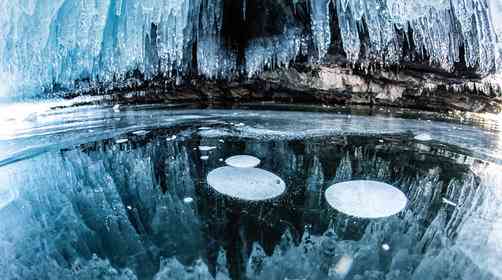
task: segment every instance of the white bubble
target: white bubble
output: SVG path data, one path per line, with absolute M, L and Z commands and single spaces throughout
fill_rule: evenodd
M 207 177 L 208 184 L 219 193 L 235 198 L 252 201 L 266 200 L 278 197 L 285 191 L 286 187 L 284 182 L 281 178 L 270 172 L 262 169 L 254 168 L 237 168 L 229 166 L 225 166 L 216 169 L 210 172 Z
M 226 164 L 233 167 L 242 168 L 252 168 L 258 166 L 260 163 L 260 159 L 257 158 L 253 156 L 247 155 L 238 155 L 227 158 L 225 161 Z
M 209 151 L 217 148 L 214 146 L 200 146 L 198 147 L 200 151 Z
M 128 142 L 129 140 L 125 138 L 121 138 L 123 139 L 118 139 L 114 142 L 117 144 L 120 144 Z
M 423 134 L 416 135 L 414 138 L 415 140 L 422 141 L 431 141 L 432 139 L 431 135 L 427 133 L 421 133 Z
M 193 198 L 191 197 L 185 197 L 183 200 L 184 203 L 188 204 L 193 202 Z
M 149 131 L 145 130 L 137 130 L 139 131 L 134 131 L 133 133 L 134 135 L 143 136 L 149 133 Z
M 390 250 L 390 246 L 388 244 L 384 243 L 383 245 L 382 243 L 382 248 L 385 252 L 386 251 Z
M 117 104 L 113 106 L 113 111 L 118 112 L 120 112 L 120 106 L 121 105 Z
M 354 180 L 333 185 L 326 190 L 325 195 L 327 202 L 334 208 L 339 211 L 351 216 L 363 218 L 376 218 L 387 217 L 396 214 L 405 208 L 408 200 L 402 191 L 392 186 L 381 182 L 366 180 Z
M 205 155 L 203 156 L 201 156 L 200 159 L 204 161 L 208 160 L 209 158 L 209 156 Z

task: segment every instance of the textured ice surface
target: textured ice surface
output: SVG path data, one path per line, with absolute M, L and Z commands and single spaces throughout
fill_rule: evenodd
M 365 218 L 376 218 L 387 217 L 398 213 L 406 207 L 408 199 L 400 190 L 390 185 L 380 182 L 365 180 L 354 180 L 333 185 L 327 189 L 325 195 L 326 199 L 331 206 L 339 211 L 351 216 Z
M 4 208 L 5 207 L 11 203 L 12 201 L 16 199 L 17 195 L 15 190 L 13 190 L 9 189 L 9 185 L 4 182 L 4 185 L 0 186 L 0 209 Z
M 440 0 L 436 1 L 406 0 L 307 0 L 307 13 L 303 19 L 295 10 L 296 1 L 280 7 L 292 10 L 280 33 L 248 39 L 244 47 L 244 61 L 240 62 L 235 51 L 225 45 L 223 17 L 225 1 L 179 0 L 153 0 L 149 1 L 119 0 L 89 1 L 72 0 L 62 1 L 31 0 L 23 2 L 3 0 L 0 4 L 0 93 L 6 94 L 10 87 L 22 89 L 29 95 L 53 89 L 96 86 L 99 82 L 110 83 L 123 80 L 136 70 L 148 79 L 158 75 L 179 78 L 193 69 L 199 74 L 211 78 L 231 77 L 242 72 L 250 76 L 271 67 L 286 66 L 300 55 L 305 55 L 315 61 L 323 59 L 330 47 L 333 29 L 331 25 L 336 17 L 344 51 L 352 64 L 360 60 L 364 63 L 371 61 L 381 64 L 399 64 L 400 60 L 412 61 L 418 57 L 449 71 L 460 61 L 484 74 L 495 68 L 500 42 L 496 41 L 496 31 L 500 36 L 500 4 L 495 0 Z M 267 18 L 268 22 L 258 28 L 274 28 L 275 19 Z M 413 51 L 405 53 L 406 46 L 415 46 Z M 336 14 L 330 12 L 329 6 L 335 6 Z M 138 82 L 131 78 L 130 83 Z
M 230 157 L 225 160 L 225 163 L 230 166 L 240 168 L 252 168 L 258 166 L 260 163 L 260 159 L 257 158 L 253 156 L 247 155 L 236 155 L 231 157 Z
M 0 211 L 0 279 L 156 279 L 232 279 L 237 272 L 249 279 L 338 279 L 347 271 L 345 279 L 471 279 L 494 280 L 502 277 L 499 261 L 502 257 L 500 217 L 502 212 L 501 170 L 499 165 L 477 161 L 473 163 L 469 155 L 461 154 L 462 150 L 449 150 L 449 143 L 460 143 L 470 151 L 488 149 L 496 153 L 500 144 L 499 135 L 464 125 L 391 118 L 347 116 L 315 113 L 281 112 L 239 112 L 238 119 L 232 119 L 233 111 L 184 111 L 148 110 L 143 112 L 126 109 L 113 116 L 110 109 L 85 111 L 83 107 L 64 117 L 64 125 L 55 121 L 56 115 L 42 115 L 29 127 L 11 131 L 9 141 L 0 140 L 0 152 L 4 155 L 20 144 L 24 146 L 65 141 L 63 148 L 0 167 L 0 182 L 18 193 L 18 197 Z M 253 203 L 224 199 L 199 189 L 208 171 L 223 164 L 215 160 L 236 152 L 242 154 L 252 154 L 264 159 L 263 165 L 281 176 L 289 187 L 281 199 L 270 203 Z M 384 182 L 398 181 L 410 204 L 399 214 L 383 219 L 362 220 L 328 211 L 323 195 L 324 188 L 330 184 L 363 178 Z M 213 151 L 215 159 L 200 164 L 199 151 L 191 149 L 200 145 L 216 145 L 223 136 L 207 137 L 197 132 L 197 120 L 206 119 L 210 113 L 214 121 L 246 122 L 244 127 L 222 127 L 231 136 L 225 139 L 226 147 Z M 428 167 L 438 164 L 431 156 L 439 161 L 446 157 L 475 172 L 453 180 L 447 172 Z M 431 147 L 409 159 L 402 153 L 391 153 L 389 157 L 367 152 L 366 147 L 377 147 L 380 152 L 396 147 L 401 140 L 411 144 L 403 150 Z M 131 137 L 129 145 L 115 145 L 113 139 L 140 129 L 151 129 L 151 137 L 158 136 L 157 140 L 148 143 L 138 137 Z M 174 125 L 175 119 L 192 121 L 194 126 L 184 131 L 166 129 L 159 135 L 153 127 L 168 117 Z M 434 131 L 434 138 L 445 143 L 416 143 L 411 136 L 424 131 Z M 403 172 L 410 164 L 421 171 L 416 176 Z M 345 150 L 355 136 L 360 146 Z M 443 196 L 458 204 L 456 208 L 442 202 Z M 178 135 L 177 141 L 165 141 L 173 132 Z M 127 110 L 129 118 L 114 122 L 115 117 L 126 115 Z M 183 200 L 188 197 L 195 198 L 190 205 Z M 187 141 L 191 132 L 197 138 Z M 389 250 L 385 251 L 382 244 L 388 244 Z M 375 141 L 384 137 L 385 143 Z M 90 125 L 95 132 L 87 132 Z
M 207 177 L 208 184 L 219 193 L 235 198 L 252 201 L 266 200 L 274 198 L 280 195 L 284 192 L 286 187 L 284 181 L 276 175 L 266 170 L 255 168 L 237 168 L 229 166 L 225 166 L 216 169 L 210 172 Z

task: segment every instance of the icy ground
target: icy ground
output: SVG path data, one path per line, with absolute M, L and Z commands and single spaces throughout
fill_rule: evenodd
M 368 117 L 333 113 L 217 110 L 170 110 L 147 106 L 121 106 L 120 110 L 98 107 L 80 107 L 40 112 L 27 118 L 3 119 L 0 137 L 0 279 L 217 279 L 501 279 L 502 273 L 499 263 L 502 256 L 502 191 L 501 143 L 497 129 L 481 128 L 470 124 L 407 119 L 380 115 Z M 211 190 L 206 179 L 211 171 L 224 166 L 228 157 L 241 154 L 261 158 L 260 168 L 272 172 L 284 180 L 286 191 L 276 201 L 253 202 L 230 199 Z M 410 199 L 405 209 L 397 215 L 379 219 L 358 219 L 331 209 L 323 197 L 328 186 L 350 180 L 373 180 L 397 186 Z M 413 138 L 421 133 L 429 133 L 431 141 L 421 141 Z M 208 155 L 208 160 L 200 160 L 201 155 Z

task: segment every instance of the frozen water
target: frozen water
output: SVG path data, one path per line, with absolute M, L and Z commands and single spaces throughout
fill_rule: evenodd
M 330 276 L 334 277 L 338 277 L 342 279 L 345 278 L 350 271 L 351 268 L 354 260 L 351 256 L 347 256 L 343 255 L 339 260 L 334 267 L 332 271 L 330 271 Z
M 122 139 L 117 139 L 115 142 L 115 143 L 120 144 L 127 143 L 129 140 L 126 138 L 120 138 Z
M 8 205 L 14 200 L 15 200 L 17 196 L 16 191 L 13 190 L 9 188 L 9 185 L 3 185 L 1 186 L 0 187 L 0 210 Z
M 451 206 L 456 207 L 457 207 L 457 204 L 452 201 L 448 199 L 443 197 L 442 200 L 442 202 Z
M 382 249 L 385 251 L 389 251 L 390 250 L 390 246 L 386 243 L 382 244 Z
M 210 151 L 216 149 L 216 146 L 200 146 L 197 148 L 201 151 Z
M 421 141 L 431 141 L 432 139 L 431 135 L 427 133 L 421 133 L 423 134 L 419 134 L 414 137 L 416 140 Z
M 266 200 L 275 198 L 279 196 L 285 191 L 286 187 L 284 181 L 279 177 L 268 171 L 256 168 L 237 168 L 229 166 L 225 166 L 216 169 L 210 172 L 207 177 L 208 184 L 219 193 L 235 198 L 252 201 Z
M 351 216 L 363 218 L 377 218 L 386 217 L 397 214 L 405 208 L 408 200 L 404 194 L 398 189 L 390 185 L 381 182 L 366 180 L 354 180 L 333 185 L 327 189 L 325 195 L 326 199 L 331 206 L 339 211 Z
M 260 163 L 260 159 L 257 158 L 253 156 L 247 155 L 238 155 L 227 158 L 225 161 L 226 164 L 233 167 L 242 168 L 252 168 L 258 166 Z
M 144 136 L 148 134 L 150 132 L 146 130 L 137 130 L 139 131 L 134 131 L 133 134 L 139 136 Z
M 183 202 L 188 204 L 193 202 L 194 201 L 192 197 L 185 197 L 183 200 Z
M 0 188 L 16 190 L 16 198 L 0 210 L 0 279 L 63 279 L 98 279 L 102 274 L 114 279 L 237 279 L 237 275 L 251 279 L 301 279 L 309 275 L 313 279 L 339 279 L 347 271 L 345 279 L 469 279 L 492 280 L 502 277 L 499 261 L 502 257 L 500 218 L 502 213 L 500 167 L 496 162 L 501 158 L 500 133 L 495 129 L 482 129 L 471 125 L 424 121 L 391 117 L 294 112 L 203 110 L 125 109 L 115 114 L 110 108 L 80 107 L 39 114 L 35 122 L 5 120 L 5 126 L 12 129 L 0 131 Z M 279 199 L 261 203 L 213 195 L 211 185 L 201 189 L 212 170 L 224 165 L 216 159 L 236 154 L 251 154 L 263 159 L 262 165 L 283 179 L 284 191 Z M 384 219 L 360 219 L 331 210 L 324 196 L 327 185 L 361 179 L 396 183 L 410 201 L 401 213 Z M 226 190 L 242 191 L 245 176 L 239 175 L 224 179 Z M 149 138 L 131 137 L 128 145 L 116 145 L 115 140 L 141 129 L 149 129 Z M 219 146 L 211 154 L 211 160 L 200 162 L 198 145 Z M 434 141 L 418 143 L 412 137 L 425 131 L 434 131 Z M 219 125 L 203 133 L 196 129 L 201 125 L 213 125 L 213 121 Z M 273 184 L 273 180 L 251 176 L 250 180 Z M 455 203 L 457 208 L 443 202 L 443 197 Z M 178 135 L 178 141 L 165 141 L 174 134 Z M 228 123 L 246 123 L 239 128 Z

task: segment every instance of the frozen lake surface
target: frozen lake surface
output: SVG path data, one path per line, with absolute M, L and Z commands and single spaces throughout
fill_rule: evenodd
M 398 114 L 359 115 L 342 112 L 199 109 L 153 106 L 89 106 L 54 109 L 39 104 L 26 107 L 16 105 L 2 109 L 0 139 L 0 279 L 415 279 L 500 279 L 502 275 L 502 134 L 497 123 L 482 124 L 465 121 L 441 121 Z M 330 186 L 352 187 L 334 193 Z M 372 185 L 350 185 L 370 181 Z

